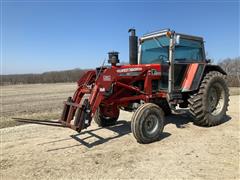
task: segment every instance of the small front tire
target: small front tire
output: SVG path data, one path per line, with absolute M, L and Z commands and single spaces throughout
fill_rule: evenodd
M 142 105 L 135 111 L 135 112 L 132 117 L 131 126 L 132 132 L 137 141 L 144 144 L 153 142 L 159 140 L 160 134 L 162 133 L 164 126 L 164 113 L 162 109 L 157 105 L 152 103 L 147 103 Z

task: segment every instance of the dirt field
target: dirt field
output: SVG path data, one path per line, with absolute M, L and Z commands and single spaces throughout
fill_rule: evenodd
M 72 96 L 73 92 L 74 92 L 76 87 L 76 83 L 60 83 L 58 84 L 38 84 L 5 86 L 0 86 L 1 90 L 1 114 L 2 120 L 0 126 L 0 128 L 18 125 L 23 123 L 14 120 L 13 118 L 38 119 L 57 119 L 61 112 L 63 105 L 63 101 L 67 99 L 68 96 Z
M 131 132 L 130 125 L 131 113 L 122 112 L 118 124 L 108 128 L 98 128 L 94 122 L 91 127 L 79 134 L 69 129 L 61 127 L 56 123 L 48 123 L 43 120 L 56 119 L 61 111 L 62 102 L 67 96 L 72 95 L 75 88 L 75 84 L 57 84 L 55 85 L 23 85 L 2 87 L 1 118 L 1 127 L 11 126 L 22 123 L 27 120 L 29 124 L 19 126 L 0 129 L 1 137 L 1 170 L 0 174 L 3 179 L 77 179 L 75 178 L 106 179 L 132 178 L 139 179 L 209 179 L 240 179 L 239 157 L 240 151 L 240 116 L 239 118 L 240 95 L 231 96 L 230 105 L 226 122 L 218 126 L 209 128 L 198 127 L 192 124 L 191 119 L 187 114 L 179 115 L 174 115 L 167 118 L 165 128 L 160 141 L 146 145 L 137 144 Z M 234 92 L 239 91 L 234 88 Z

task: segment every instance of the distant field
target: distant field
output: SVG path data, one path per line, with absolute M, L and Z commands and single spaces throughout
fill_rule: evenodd
M 0 128 L 1 128 L 22 124 L 14 119 L 16 118 L 35 119 L 43 120 L 48 119 L 58 119 L 60 116 L 63 104 L 62 102 L 69 96 L 72 96 L 76 88 L 76 83 L 60 83 L 56 84 L 38 84 L 20 85 L 0 86 L 1 90 L 1 118 Z M 240 88 L 230 88 L 230 95 L 240 95 Z
M 63 102 L 68 96 L 72 96 L 74 91 L 76 87 L 76 83 L 60 83 L 56 84 L 39 84 L 19 85 L 1 86 L 1 116 L 2 120 L 1 121 L 0 128 L 22 124 L 12 119 L 14 118 L 37 119 L 43 120 L 46 119 L 56 119 L 60 117 L 61 111 L 63 106 Z

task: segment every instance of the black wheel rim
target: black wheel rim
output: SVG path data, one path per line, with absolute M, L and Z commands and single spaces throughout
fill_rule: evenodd
M 158 117 L 154 114 L 150 114 L 150 116 L 149 114 L 145 120 L 144 119 L 143 127 L 143 131 L 147 137 L 153 137 L 157 135 L 158 134 L 159 124 Z
M 223 86 L 219 83 L 215 83 L 211 88 L 210 86 L 208 97 L 208 109 L 211 114 L 211 115 L 215 116 L 219 115 L 222 111 L 224 107 L 225 97 L 225 92 Z

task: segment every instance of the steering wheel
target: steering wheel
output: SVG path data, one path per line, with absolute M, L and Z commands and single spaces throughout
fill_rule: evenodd
M 165 55 L 160 55 L 159 58 L 159 60 L 163 61 L 163 62 L 168 60 L 168 57 Z

